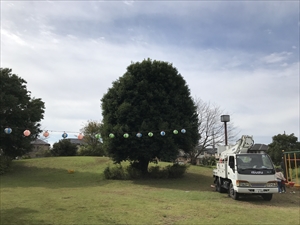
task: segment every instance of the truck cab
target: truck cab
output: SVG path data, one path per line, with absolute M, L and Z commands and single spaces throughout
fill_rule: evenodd
M 227 172 L 228 177 L 231 181 L 231 187 L 229 187 L 229 193 L 231 197 L 236 198 L 240 194 L 259 194 L 266 200 L 272 198 L 272 194 L 277 192 L 277 184 L 275 176 L 275 169 L 272 162 L 270 158 L 267 154 L 261 154 L 253 153 L 251 154 L 245 154 L 229 155 L 228 174 Z
M 213 170 L 213 174 L 216 191 L 221 192 L 227 192 L 229 196 L 236 200 L 242 195 L 250 194 L 255 195 L 261 195 L 264 200 L 271 200 L 273 194 L 278 192 L 277 186 L 277 182 L 275 176 L 275 169 L 271 159 L 268 154 L 263 152 L 257 153 L 252 153 L 245 150 L 244 152 L 238 151 L 234 151 L 233 148 L 228 148 L 228 151 L 224 153 L 217 163 L 217 168 Z

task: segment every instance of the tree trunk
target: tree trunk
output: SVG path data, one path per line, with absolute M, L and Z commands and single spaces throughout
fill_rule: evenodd
M 145 159 L 140 159 L 139 162 L 139 167 L 142 173 L 144 174 L 148 174 L 148 170 L 149 160 Z
M 191 161 L 190 161 L 192 165 L 196 165 L 197 163 L 197 158 L 195 157 L 191 157 Z

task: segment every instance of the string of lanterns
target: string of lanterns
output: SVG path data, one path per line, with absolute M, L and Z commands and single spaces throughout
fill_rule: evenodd
M 10 134 L 12 133 L 12 129 L 10 128 L 5 128 L 4 131 L 6 134 Z M 30 135 L 32 133 L 28 130 L 25 130 L 23 133 L 26 137 Z M 50 135 L 48 131 L 49 130 L 47 130 L 43 132 L 43 136 L 46 137 L 47 137 Z M 79 133 L 77 136 L 77 137 L 80 141 L 84 137 L 82 133 Z M 62 136 L 64 139 L 68 137 L 68 134 L 64 131 L 62 135 Z M 138 132 L 140 133 L 136 133 L 136 137 L 140 138 L 143 136 L 142 133 Z M 95 137 L 96 139 L 100 139 L 102 138 L 101 134 L 96 134 Z M 108 135 L 110 139 L 115 137 L 115 134 L 111 133 Z M 129 138 L 130 135 L 127 133 L 126 133 L 122 135 L 125 138 Z M 151 137 L 155 136 L 154 135 L 153 132 L 148 132 L 148 136 Z M 166 132 L 165 131 L 161 131 L 160 134 L 161 136 L 165 136 L 166 134 Z M 177 130 L 173 130 L 173 134 L 177 135 L 180 132 Z M 185 129 L 181 129 L 180 133 L 185 134 L 186 132 L 186 130 Z
M 6 134 L 10 134 L 12 133 L 12 129 L 10 128 L 5 128 L 4 131 Z M 23 135 L 27 137 L 28 136 L 32 133 L 28 130 L 25 130 L 23 133 Z M 43 136 L 46 137 L 47 137 L 51 134 L 47 131 L 49 130 L 47 130 L 43 132 Z M 79 133 L 79 135 L 77 135 L 78 139 L 83 139 L 83 137 L 82 133 Z M 62 135 L 63 138 L 67 138 L 68 136 L 68 135 L 65 131 Z
M 126 134 L 123 134 L 124 139 L 125 138 L 129 138 L 130 135 L 128 133 L 124 133 Z M 142 133 L 138 133 L 137 132 L 136 137 L 141 138 L 143 136 Z M 151 137 L 155 136 L 154 135 L 153 132 L 148 132 L 148 136 Z M 160 134 L 161 136 L 165 136 L 166 134 L 166 132 L 165 131 L 161 131 Z M 112 133 L 110 133 L 109 136 L 110 138 L 114 138 L 116 136 Z M 179 133 L 178 130 L 173 130 L 173 134 L 175 134 L 175 135 Z M 181 129 L 181 133 L 185 134 L 186 132 L 186 130 L 185 129 Z
M 4 131 L 6 134 L 11 134 L 12 133 L 12 129 L 10 128 L 5 128 Z M 24 136 L 28 136 L 32 133 L 28 130 L 26 130 L 23 132 Z

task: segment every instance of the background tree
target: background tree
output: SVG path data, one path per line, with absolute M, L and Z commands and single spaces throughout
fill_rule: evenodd
M 191 160 L 191 164 L 196 164 L 196 160 L 199 155 L 206 149 L 210 147 L 214 148 L 218 144 L 224 143 L 224 123 L 220 122 L 220 118 L 223 113 L 219 106 L 213 105 L 209 103 L 205 102 L 199 98 L 195 98 L 194 100 L 197 107 L 197 110 L 199 122 L 199 129 L 200 139 L 197 147 L 187 152 L 188 156 Z M 235 139 L 237 135 L 236 128 L 231 120 L 230 123 L 227 123 L 228 139 L 230 141 L 236 141 Z
M 64 139 L 61 140 L 53 144 L 53 148 L 51 149 L 52 155 L 57 156 L 75 156 L 77 152 L 77 145 L 70 142 L 70 140 Z
M 298 142 L 298 138 L 294 136 L 294 134 L 293 133 L 289 135 L 285 134 L 279 134 L 272 137 L 272 143 L 269 144 L 268 153 L 272 159 L 273 163 L 274 163 L 277 165 L 279 165 L 281 163 L 283 154 L 282 150 L 286 151 L 284 152 L 295 151 L 300 150 L 300 142 Z
M 101 123 L 96 121 L 88 121 L 88 122 L 81 130 L 84 136 L 83 140 L 85 144 L 86 145 L 81 146 L 80 149 L 80 155 L 100 156 L 104 156 L 107 155 L 104 150 L 102 142 L 101 143 L 102 138 L 97 137 L 97 135 L 101 134 Z
M 190 95 L 190 91 L 184 79 L 172 65 L 166 62 L 147 59 L 141 62 L 133 63 L 127 67 L 127 72 L 121 77 L 117 81 L 113 82 L 113 87 L 109 89 L 102 99 L 103 128 L 102 133 L 105 148 L 116 164 L 129 159 L 138 169 L 147 174 L 148 165 L 150 161 L 157 157 L 158 159 L 169 161 L 177 158 L 179 148 L 188 151 L 196 146 L 199 140 L 198 127 L 198 119 L 196 107 Z M 109 133 L 114 133 L 115 138 L 108 138 Z M 160 131 L 166 131 L 165 137 L 160 135 Z M 172 133 L 175 129 L 180 131 L 177 135 Z M 140 138 L 136 137 L 137 132 L 143 134 Z M 122 136 L 126 133 L 130 134 L 127 139 Z M 181 133 L 180 129 L 186 129 L 186 133 Z M 153 136 L 149 137 L 147 132 L 152 132 Z
M 32 98 L 29 91 L 27 89 L 25 80 L 12 73 L 12 70 L 7 68 L 0 68 L 0 124 L 1 128 L 0 137 L 0 147 L 5 155 L 12 157 L 21 156 L 30 151 L 31 147 L 30 142 L 36 138 L 41 131 L 39 122 L 43 119 L 45 106 L 40 98 Z M 27 129 L 31 131 L 31 135 L 26 138 L 22 133 Z M 4 133 L 4 129 L 8 127 L 12 129 L 12 133 L 8 134 Z

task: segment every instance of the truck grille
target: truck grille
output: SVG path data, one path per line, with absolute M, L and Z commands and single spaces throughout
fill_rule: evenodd
M 266 183 L 251 183 L 251 187 L 257 188 L 261 188 L 266 186 Z

